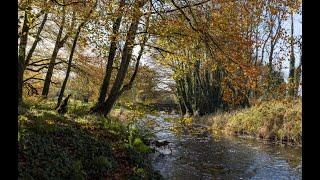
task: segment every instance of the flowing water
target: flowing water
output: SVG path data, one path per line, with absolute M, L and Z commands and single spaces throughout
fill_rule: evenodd
M 164 118 L 173 118 L 173 115 L 161 115 L 157 116 L 147 115 L 146 120 L 155 122 L 154 131 L 158 141 L 165 140 L 170 142 L 168 146 L 157 148 L 158 152 L 152 155 L 153 163 L 154 168 L 160 172 L 165 179 L 256 179 L 266 179 L 270 180 L 289 179 L 302 179 L 301 165 L 302 161 L 301 156 L 301 148 L 297 147 L 284 146 L 276 145 L 269 143 L 258 141 L 254 139 L 220 136 L 212 136 L 202 125 L 194 125 L 190 127 L 181 126 L 179 130 L 174 130 L 173 123 L 166 122 Z

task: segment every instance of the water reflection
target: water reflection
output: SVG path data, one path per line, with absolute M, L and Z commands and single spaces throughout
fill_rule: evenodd
M 301 179 L 301 148 L 297 148 L 293 147 L 276 145 L 251 139 L 246 139 L 235 137 L 211 136 L 202 126 L 182 127 L 178 127 L 179 131 L 171 131 L 173 124 L 165 121 L 164 118 L 170 117 L 170 115 L 152 116 L 148 114 L 147 120 L 155 121 L 157 126 L 155 126 L 157 140 L 166 140 L 170 142 L 169 147 L 159 148 L 159 153 L 153 154 L 153 164 L 156 170 L 159 170 L 165 179 Z

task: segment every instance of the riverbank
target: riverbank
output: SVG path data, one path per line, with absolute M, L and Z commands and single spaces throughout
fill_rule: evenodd
M 158 148 L 159 153 L 152 154 L 153 158 L 153 164 L 156 170 L 158 170 L 165 179 L 297 179 L 301 179 L 301 148 L 289 146 L 276 146 L 271 143 L 258 141 L 254 139 L 244 139 L 237 136 L 228 136 L 223 134 L 217 135 L 211 135 L 206 126 L 198 123 L 196 119 L 188 118 L 181 118 L 175 115 L 159 114 L 157 115 L 147 115 L 146 121 L 151 121 L 155 123 L 154 128 L 156 139 L 169 142 L 168 146 Z
M 196 120 L 209 126 L 212 133 L 224 133 L 230 135 L 245 136 L 268 140 L 270 141 L 299 146 L 301 146 L 302 142 L 302 104 L 301 100 L 273 100 L 275 101 L 263 102 L 250 108 L 244 109 L 228 113 L 221 113 L 214 115 L 209 115 L 201 117 Z
M 153 152 L 147 144 L 150 134 L 144 129 L 132 127 L 132 123 L 141 113 L 129 113 L 128 111 L 121 115 L 117 115 L 117 111 L 112 112 L 110 118 L 88 114 L 90 105 L 72 102 L 69 105 L 68 113 L 64 115 L 59 115 L 56 111 L 52 110 L 55 104 L 53 101 L 46 101 L 37 99 L 27 101 L 19 107 L 18 124 L 18 164 L 19 178 L 24 179 L 49 179 L 54 177 L 58 177 L 62 179 L 99 179 L 103 178 L 112 179 L 126 179 L 130 178 L 143 179 L 160 179 L 160 175 L 152 169 L 148 155 Z

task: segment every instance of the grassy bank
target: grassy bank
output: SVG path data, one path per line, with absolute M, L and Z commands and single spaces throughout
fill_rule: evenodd
M 152 170 L 148 155 L 152 150 L 147 146 L 150 135 L 147 130 L 134 128 L 130 124 L 137 118 L 134 113 L 129 117 L 122 117 L 122 122 L 116 115 L 109 118 L 87 114 L 90 105 L 78 103 L 69 106 L 69 110 L 67 114 L 61 116 L 51 109 L 55 106 L 53 102 L 36 99 L 27 101 L 19 108 L 18 125 L 18 164 L 19 178 L 24 179 L 130 179 L 159 179 L 160 175 Z
M 250 108 L 240 110 L 229 113 L 220 113 L 216 115 L 212 116 L 207 116 L 200 118 L 201 121 L 206 123 L 210 125 L 213 133 L 224 133 L 238 135 L 247 135 L 269 140 L 274 141 L 293 144 L 297 145 L 301 145 L 302 137 L 302 105 L 301 100 L 297 100 L 293 101 L 275 101 L 263 102 Z

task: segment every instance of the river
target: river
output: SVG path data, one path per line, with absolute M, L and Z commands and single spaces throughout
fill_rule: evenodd
M 146 115 L 145 121 L 153 121 L 155 125 L 153 129 L 155 132 L 155 138 L 160 141 L 166 140 L 170 143 L 166 146 L 157 148 L 158 152 L 152 155 L 153 167 L 166 179 L 182 179 L 186 180 L 191 179 L 265 179 L 271 180 L 297 179 L 302 179 L 302 173 L 301 168 L 302 160 L 300 147 L 282 146 L 253 139 L 223 136 L 213 136 L 203 127 L 199 125 L 195 125 L 187 127 L 181 126 L 179 130 L 174 129 L 174 123 L 168 122 L 164 119 L 178 117 L 177 115 L 167 115 L 163 114 L 158 116 L 150 115 Z

